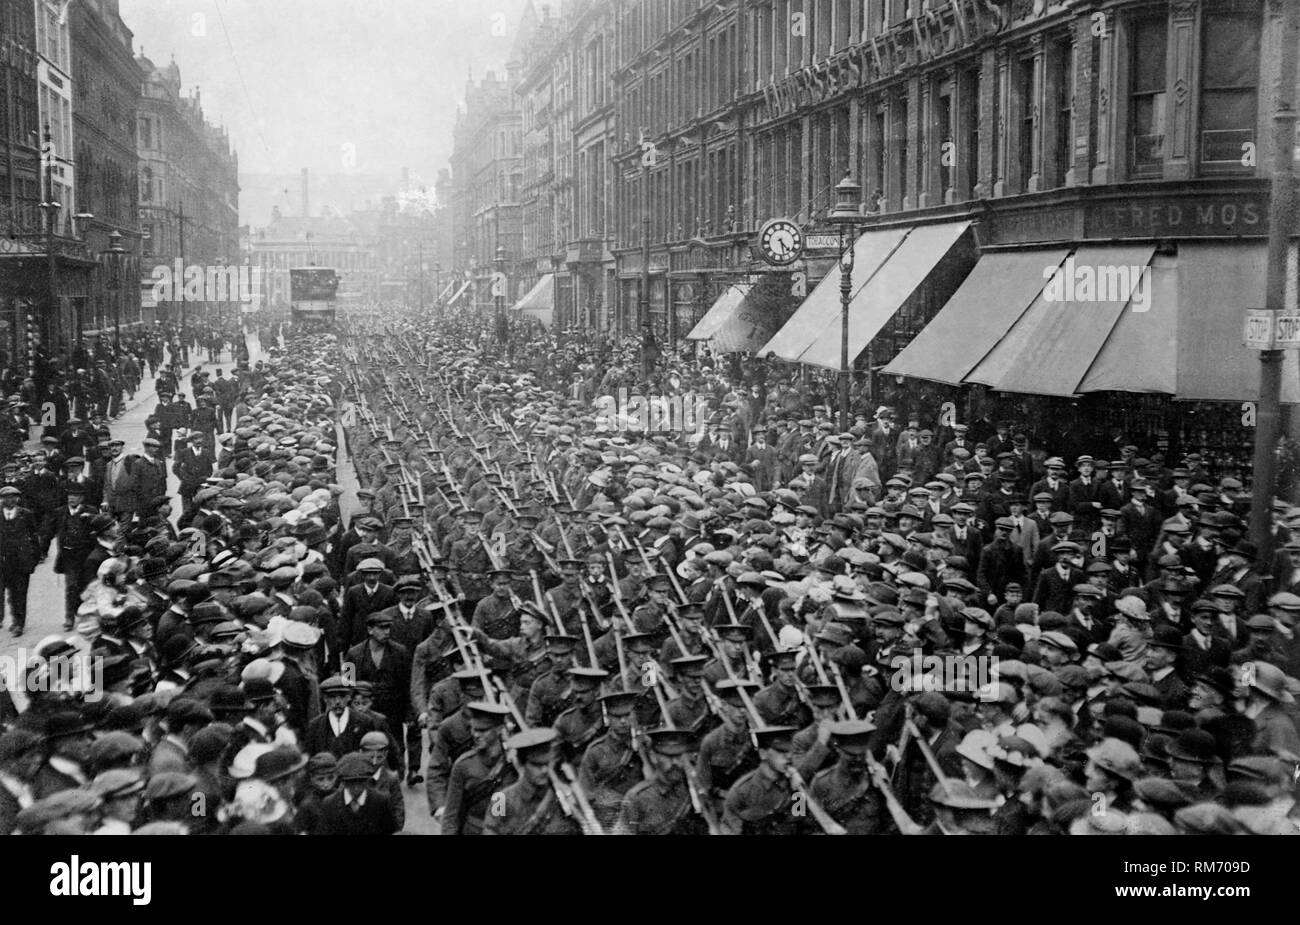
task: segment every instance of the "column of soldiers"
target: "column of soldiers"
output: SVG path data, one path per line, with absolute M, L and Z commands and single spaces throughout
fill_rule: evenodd
M 979 445 L 895 425 L 887 408 L 839 434 L 823 408 L 782 410 L 775 431 L 738 449 L 708 424 L 698 433 L 638 432 L 501 361 L 468 317 L 439 322 L 389 315 L 351 329 L 345 345 L 304 340 L 274 359 L 220 470 L 195 491 L 188 538 L 99 537 L 123 564 L 85 629 L 112 664 L 138 749 L 109 782 L 90 753 L 117 731 L 68 700 L 33 703 L 0 739 L 0 770 L 16 768 L 37 748 L 42 793 L 11 816 L 22 832 L 99 824 L 120 791 L 145 792 L 147 814 L 120 821 L 202 830 L 378 834 L 401 830 L 406 805 L 428 812 L 441 834 L 1294 833 L 1295 791 L 1300 545 L 1288 535 L 1297 511 L 1278 504 L 1277 557 L 1266 563 L 1242 536 L 1240 489 L 1227 479 L 1210 489 L 1192 467 L 1163 476 L 1133 450 L 1114 462 L 1034 458 L 1012 427 Z M 215 795 L 216 818 L 175 819 L 167 808 L 199 787 Z M 359 485 L 355 507 L 336 474 L 335 417 Z M 47 640 L 40 657 L 57 660 L 63 640 Z M 60 793 L 97 794 L 96 811 Z

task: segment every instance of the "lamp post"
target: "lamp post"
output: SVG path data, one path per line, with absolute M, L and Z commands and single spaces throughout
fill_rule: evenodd
M 121 300 L 120 296 L 122 267 L 122 259 L 125 253 L 121 245 L 122 235 L 115 229 L 108 234 L 109 248 L 105 253 L 108 258 L 108 278 L 107 287 L 112 304 L 114 323 L 114 349 L 120 352 Z
M 641 202 L 642 242 L 640 287 L 638 305 L 638 320 L 640 340 L 640 365 L 642 382 L 648 383 L 651 370 L 651 358 L 654 347 L 653 329 L 651 320 L 650 297 L 650 245 L 651 223 L 649 187 L 650 179 L 649 163 L 643 158 L 641 180 Z
M 494 263 L 496 272 L 493 283 L 496 331 L 499 348 L 503 355 L 506 347 L 507 329 L 504 306 L 504 273 L 506 258 L 506 252 L 503 245 L 497 244 Z
M 845 176 L 836 187 L 837 201 L 835 207 L 827 217 L 827 222 L 839 226 L 840 236 L 841 355 L 839 391 L 839 411 L 841 432 L 848 432 L 850 424 L 850 390 L 851 360 L 849 353 L 849 311 L 852 292 L 852 271 L 854 259 L 855 230 L 860 217 L 862 187 L 846 172 Z
M 62 204 L 55 199 L 53 167 L 54 153 L 51 129 L 47 122 L 44 134 L 43 155 L 46 159 L 45 170 L 45 197 L 40 206 L 46 217 L 46 244 L 50 329 L 56 350 L 62 352 L 64 346 L 62 332 L 62 321 L 57 292 L 55 245 L 55 229 L 57 216 Z

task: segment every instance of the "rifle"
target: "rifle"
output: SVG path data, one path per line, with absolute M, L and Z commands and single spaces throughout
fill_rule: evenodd
M 569 779 L 567 783 L 561 780 L 553 765 L 548 767 L 548 778 L 559 805 L 564 814 L 578 822 L 584 835 L 601 835 L 605 834 L 591 805 L 570 764 L 566 761 L 560 763 L 560 768 Z M 517 706 L 501 681 L 494 678 L 502 703 L 508 707 L 521 731 L 529 728 Z
M 829 815 L 811 794 L 797 769 L 791 764 L 786 767 L 785 773 L 794 791 L 801 794 L 810 813 L 823 831 L 829 835 L 847 835 L 847 830 Z

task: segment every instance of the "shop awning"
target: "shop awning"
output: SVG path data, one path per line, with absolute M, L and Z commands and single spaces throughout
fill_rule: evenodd
M 471 281 L 466 281 L 460 286 L 447 304 L 450 306 L 455 305 L 462 297 L 472 284 Z
M 545 273 L 538 281 L 512 308 L 538 320 L 549 329 L 553 320 L 554 298 L 554 274 Z
M 1178 255 L 1155 255 L 1152 245 L 1084 245 L 1067 258 L 1062 249 L 984 254 L 975 269 L 931 323 L 885 368 L 884 373 L 956 384 L 980 383 L 1001 391 L 1062 396 L 1106 391 L 1165 394 L 1184 400 L 1245 401 L 1257 399 L 1259 373 L 1256 353 L 1242 345 L 1243 310 L 1264 304 L 1266 249 L 1261 243 L 1179 243 Z M 1283 402 L 1300 403 L 1300 367 L 1295 350 L 1284 353 Z M 1044 268 L 1055 268 L 1052 285 L 1044 278 Z M 1093 280 L 1090 292 L 1080 283 L 1089 274 Z
M 1080 387 L 1080 391 L 1146 391 L 1170 394 L 1181 400 L 1226 401 L 1252 401 L 1258 399 L 1259 367 L 1257 352 L 1243 345 L 1244 310 L 1265 305 L 1267 249 L 1262 243 L 1236 242 L 1214 243 L 1180 242 L 1177 257 L 1155 258 L 1152 267 L 1153 279 L 1151 297 L 1145 311 L 1126 310 Z M 1282 401 L 1300 404 L 1300 366 L 1295 349 L 1283 353 Z
M 885 374 L 935 381 L 955 385 L 962 383 L 966 376 L 998 343 L 1040 293 L 1047 279 L 1069 254 L 1068 248 L 1044 251 L 997 252 L 983 255 L 970 274 L 938 314 L 884 370 Z
M 729 285 L 718 297 L 708 311 L 686 336 L 688 340 L 709 341 L 712 349 L 721 353 L 758 351 L 772 335 L 770 323 L 756 308 L 751 298 L 754 286 L 744 283 Z
M 849 321 L 849 352 L 850 362 L 861 353 L 965 232 L 970 223 L 966 221 L 901 229 L 889 229 L 865 233 L 855 242 Z M 833 369 L 840 369 L 842 326 L 840 299 L 841 275 L 838 262 L 776 335 L 759 351 L 763 355 L 772 352 L 780 359 Z
M 1133 245 L 1084 245 L 1068 258 L 1002 340 L 970 372 L 965 381 L 987 385 L 996 390 L 1030 394 L 1069 396 L 1078 395 L 1078 388 L 1119 319 L 1135 289 L 1150 284 L 1148 264 L 1154 251 L 1153 244 Z

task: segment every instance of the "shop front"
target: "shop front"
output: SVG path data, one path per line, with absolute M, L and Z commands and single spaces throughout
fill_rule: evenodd
M 1259 372 L 1258 355 L 1242 343 L 1245 310 L 1265 305 L 1267 198 L 1258 184 L 1244 184 L 1235 192 L 1082 196 L 1068 206 L 997 215 L 980 224 L 984 246 L 977 265 L 939 312 L 882 371 L 905 397 L 925 392 L 926 404 L 951 402 L 976 439 L 991 433 L 997 421 L 1008 421 L 1055 455 L 1115 454 L 1122 445 L 1135 444 L 1145 453 L 1163 452 L 1171 464 L 1190 452 L 1201 453 L 1211 474 L 1249 479 Z M 1285 352 L 1282 399 L 1293 418 L 1300 399 L 1300 364 L 1295 351 Z

